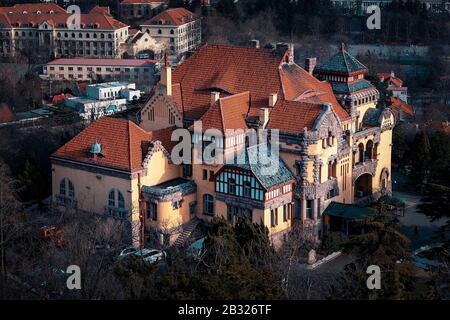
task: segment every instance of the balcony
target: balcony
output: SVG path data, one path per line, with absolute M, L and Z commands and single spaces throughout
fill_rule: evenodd
M 362 162 L 356 163 L 353 168 L 352 175 L 352 179 L 353 183 L 361 176 L 366 173 L 371 175 L 373 177 L 375 174 L 376 168 L 378 161 L 379 160 L 373 159 L 369 159 Z

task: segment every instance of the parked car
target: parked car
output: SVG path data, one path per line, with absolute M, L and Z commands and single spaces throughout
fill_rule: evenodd
M 163 259 L 166 257 L 166 253 L 164 251 L 155 249 L 141 249 L 143 250 L 139 250 L 132 255 L 142 258 L 143 261 L 150 263 L 154 263 Z
M 120 259 L 122 259 L 130 255 L 131 254 L 135 253 L 137 251 L 141 250 L 140 248 L 132 247 L 127 247 L 122 250 L 121 251 L 118 257 Z
M 153 263 L 161 260 L 166 257 L 166 253 L 162 250 L 143 248 L 127 247 L 121 251 L 119 255 L 119 259 L 122 259 L 127 258 L 133 256 L 140 258 L 144 261 L 146 262 Z

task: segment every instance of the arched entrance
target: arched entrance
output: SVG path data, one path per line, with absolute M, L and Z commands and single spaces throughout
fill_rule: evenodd
M 372 195 L 372 177 L 369 173 L 365 173 L 356 179 L 355 184 L 355 200 L 361 199 L 368 196 Z

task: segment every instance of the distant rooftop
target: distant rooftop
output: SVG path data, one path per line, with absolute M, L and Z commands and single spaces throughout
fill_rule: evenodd
M 78 58 L 59 58 L 61 59 L 56 59 L 48 63 L 47 65 L 73 65 L 96 66 L 107 66 L 142 67 L 151 66 L 157 63 L 159 60 L 139 59 L 100 59 Z

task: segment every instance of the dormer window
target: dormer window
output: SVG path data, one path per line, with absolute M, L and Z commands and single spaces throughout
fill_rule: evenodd
M 102 152 L 102 144 L 96 142 L 90 147 L 89 152 L 93 157 L 94 159 L 98 156 L 104 157 L 104 156 Z

